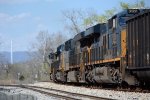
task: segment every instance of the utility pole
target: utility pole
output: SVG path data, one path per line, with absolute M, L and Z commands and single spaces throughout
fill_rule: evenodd
M 11 56 L 10 54 L 11 60 L 11 64 L 13 64 L 13 54 L 12 43 L 12 39 L 11 42 Z
M 139 9 L 139 0 L 137 0 L 137 6 Z

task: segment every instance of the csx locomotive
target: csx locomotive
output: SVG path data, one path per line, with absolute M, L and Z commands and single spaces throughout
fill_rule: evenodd
M 57 82 L 68 82 L 100 84 L 117 84 L 126 83 L 129 85 L 136 85 L 148 83 L 150 82 L 150 9 L 127 9 L 113 16 L 109 19 L 107 23 L 101 23 L 89 28 L 82 32 L 77 34 L 71 39 L 67 41 L 58 47 L 56 52 L 49 55 L 52 60 L 52 63 L 50 67 L 50 79 Z

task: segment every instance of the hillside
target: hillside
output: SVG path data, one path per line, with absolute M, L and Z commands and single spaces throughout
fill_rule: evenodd
M 20 62 L 24 62 L 30 59 L 30 57 L 27 51 L 15 51 L 17 52 L 13 52 L 13 62 L 16 63 Z M 10 56 L 10 52 L 9 52 L 3 51 L 5 52 L 1 52 L 2 55 L 10 62 L 11 62 Z

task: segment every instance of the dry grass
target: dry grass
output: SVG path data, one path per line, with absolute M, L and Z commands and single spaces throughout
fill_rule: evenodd
M 15 80 L 0 80 L 0 85 L 6 85 L 15 84 L 16 83 Z

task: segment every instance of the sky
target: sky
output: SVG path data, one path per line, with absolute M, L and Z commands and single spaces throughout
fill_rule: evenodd
M 37 36 L 39 31 L 44 30 L 48 31 L 50 33 L 54 33 L 63 30 L 64 26 L 63 20 L 62 11 L 76 9 L 83 9 L 81 10 L 93 9 L 97 11 L 100 14 L 104 13 L 104 11 L 110 9 L 116 6 L 119 10 L 119 3 L 120 1 L 129 2 L 136 2 L 139 0 L 0 0 L 0 40 L 2 43 L 1 48 L 0 46 L 0 51 L 10 51 L 10 47 L 11 39 L 13 42 L 13 51 L 28 51 L 31 46 L 31 45 L 35 40 L 36 36 Z M 149 6 L 150 4 L 150 0 L 145 0 L 146 5 Z

